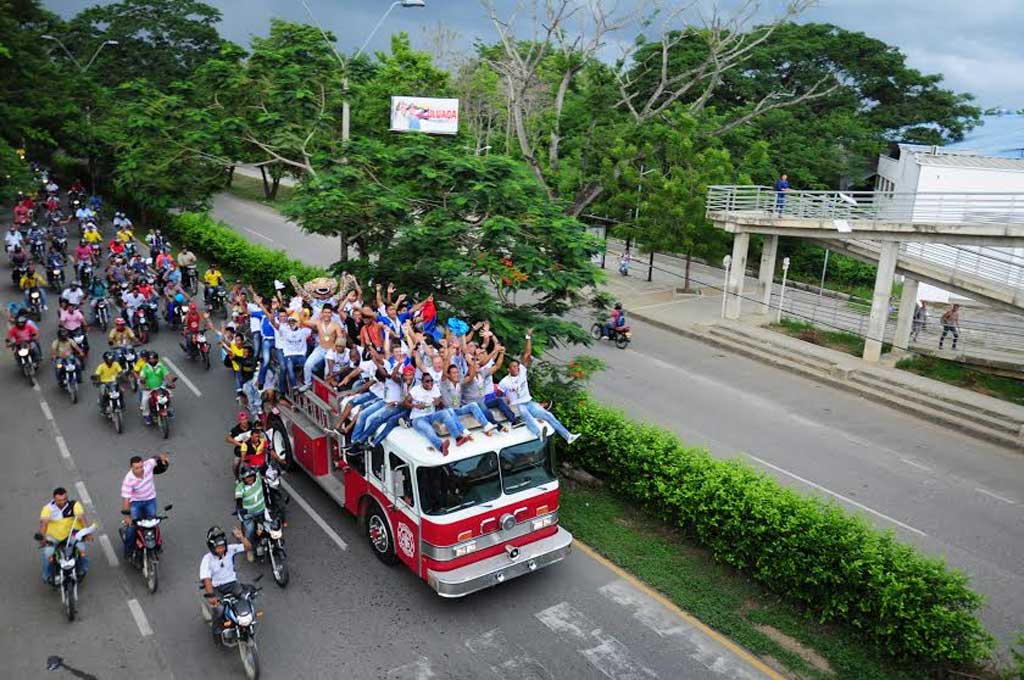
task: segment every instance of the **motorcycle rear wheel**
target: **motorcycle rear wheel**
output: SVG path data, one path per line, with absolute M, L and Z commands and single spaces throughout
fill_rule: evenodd
M 169 438 L 169 418 L 166 416 L 158 416 L 160 431 L 161 429 L 162 437 L 165 439 Z
M 151 594 L 157 591 L 159 582 L 158 573 L 158 561 L 153 559 L 146 551 L 143 556 L 143 564 L 146 577 L 147 587 Z
M 69 378 L 67 388 L 72 404 L 77 404 L 78 400 L 78 388 L 77 381 Z
M 119 434 L 123 433 L 123 417 L 121 411 L 114 411 L 111 416 L 116 432 Z

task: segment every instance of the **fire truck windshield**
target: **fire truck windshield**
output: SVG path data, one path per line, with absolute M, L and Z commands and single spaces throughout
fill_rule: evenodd
M 506 494 L 511 494 L 547 483 L 555 479 L 552 467 L 551 445 L 537 439 L 529 441 L 502 449 L 499 455 L 500 459 L 502 488 Z
M 450 513 L 498 498 L 502 494 L 498 466 L 498 458 L 495 453 L 489 452 L 445 465 L 433 467 L 419 467 L 416 472 L 422 510 L 427 515 L 441 515 Z

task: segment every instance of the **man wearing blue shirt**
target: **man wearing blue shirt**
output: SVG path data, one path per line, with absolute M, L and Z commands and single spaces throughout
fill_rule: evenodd
M 782 174 L 776 182 L 774 187 L 776 194 L 776 212 L 780 214 L 782 213 L 785 205 L 786 197 L 786 193 L 790 191 L 790 186 L 787 174 Z

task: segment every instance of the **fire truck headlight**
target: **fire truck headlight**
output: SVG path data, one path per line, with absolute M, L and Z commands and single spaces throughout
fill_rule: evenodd
M 467 555 L 476 550 L 476 541 L 471 541 L 455 548 L 455 557 L 461 557 Z
M 552 521 L 551 515 L 535 519 L 532 522 L 532 527 L 534 531 L 538 530 L 551 525 Z

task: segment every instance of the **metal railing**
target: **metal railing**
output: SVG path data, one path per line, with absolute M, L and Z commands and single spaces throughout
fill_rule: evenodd
M 959 193 L 930 192 L 910 193 L 876 192 L 802 191 L 777 192 L 772 187 L 762 186 L 713 185 L 708 187 L 706 214 L 709 218 L 744 215 L 765 219 L 799 219 L 831 221 L 949 224 L 1003 224 L 1024 225 L 1024 194 L 971 192 Z
M 936 243 L 902 243 L 900 247 L 901 256 L 904 255 L 940 265 L 959 273 L 971 275 L 1016 289 L 1024 288 L 1024 258 L 1012 249 L 970 246 L 960 246 Z

